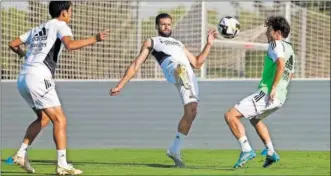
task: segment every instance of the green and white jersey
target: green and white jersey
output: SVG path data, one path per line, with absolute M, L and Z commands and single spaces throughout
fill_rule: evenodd
M 262 78 L 259 84 L 258 89 L 268 94 L 271 92 L 272 87 L 276 72 L 277 68 L 276 60 L 279 58 L 284 58 L 285 60 L 285 68 L 281 78 L 277 86 L 276 91 L 276 98 L 282 102 L 285 102 L 287 94 L 287 88 L 290 81 L 290 74 L 294 72 L 294 68 L 295 58 L 293 49 L 291 43 L 287 42 L 283 40 L 277 40 L 269 43 L 268 51 L 267 52 L 264 58 L 264 67 L 263 71 Z

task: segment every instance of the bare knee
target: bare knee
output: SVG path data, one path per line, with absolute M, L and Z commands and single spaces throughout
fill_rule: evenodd
M 43 128 L 49 124 L 50 120 L 46 114 L 41 110 L 36 110 L 35 108 L 33 109 L 37 116 L 37 120 L 35 121 L 39 121 L 41 123 L 41 127 Z
M 50 120 L 55 126 L 63 127 L 67 127 L 66 126 L 67 123 L 66 118 L 63 112 L 61 107 L 57 107 L 55 108 L 48 108 L 44 110 L 44 112 Z
M 189 104 L 186 108 L 185 106 L 184 117 L 186 117 L 188 121 L 193 122 L 193 121 L 195 118 L 197 114 L 197 106 L 194 104 Z
M 224 118 L 227 123 L 231 122 L 238 119 L 242 117 L 242 114 L 239 112 L 234 108 L 231 109 L 224 114 Z
M 230 112 L 232 111 L 228 111 L 224 114 L 224 118 L 227 123 L 228 123 L 234 119 L 236 117 Z
M 59 114 L 55 115 L 55 117 L 52 121 L 54 125 L 59 125 L 59 127 L 66 127 L 67 123 L 66 118 L 64 115 L 65 114 Z

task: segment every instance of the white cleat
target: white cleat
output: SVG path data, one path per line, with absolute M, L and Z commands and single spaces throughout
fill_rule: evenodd
M 184 168 L 185 166 L 185 165 L 181 159 L 180 154 L 177 154 L 172 152 L 168 149 L 166 153 L 167 156 L 172 159 L 175 163 L 175 167 Z
M 177 73 L 179 78 L 178 82 L 179 80 L 179 83 L 183 85 L 185 89 L 189 89 L 191 88 L 188 78 L 188 76 L 186 68 L 180 64 L 178 64 L 177 67 Z
M 57 166 L 56 171 L 58 175 L 79 175 L 83 173 L 83 171 L 78 169 L 76 169 L 70 164 L 69 164 L 65 167 Z
M 34 173 L 35 171 L 35 170 L 31 165 L 28 159 L 27 155 L 26 153 L 25 157 L 21 157 L 16 154 L 12 157 L 13 162 L 17 165 L 24 169 L 26 172 L 30 173 Z

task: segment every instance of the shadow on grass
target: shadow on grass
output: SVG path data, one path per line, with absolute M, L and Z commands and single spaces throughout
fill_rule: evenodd
M 145 166 L 155 168 L 167 168 L 186 169 L 204 169 L 217 170 L 232 171 L 235 169 L 229 168 L 221 168 L 213 166 L 192 166 L 188 165 L 184 168 L 177 168 L 173 165 L 166 164 L 150 163 L 126 163 L 106 162 L 102 162 L 92 161 L 80 162 L 82 161 L 76 162 L 68 161 L 68 162 L 73 164 L 74 165 L 101 165 L 120 166 Z M 55 160 L 31 160 L 29 161 L 33 164 L 40 165 L 56 165 L 57 161 Z M 2 160 L 3 162 L 5 161 L 3 160 Z

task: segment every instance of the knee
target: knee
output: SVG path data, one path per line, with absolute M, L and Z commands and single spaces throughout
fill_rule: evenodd
M 193 121 L 197 114 L 197 107 L 194 107 L 190 108 L 185 112 L 185 116 L 189 117 L 189 119 L 191 119 Z
M 47 116 L 46 117 L 42 117 L 41 120 L 42 127 L 47 126 L 49 124 L 50 120 Z
M 232 115 L 230 111 L 228 111 L 224 114 L 224 118 L 227 123 L 229 123 L 232 119 L 233 121 L 234 116 Z
M 55 117 L 52 121 L 54 125 L 58 125 L 60 127 L 66 127 L 67 123 L 66 117 L 65 116 L 61 114 L 57 114 L 56 116 L 55 114 Z

